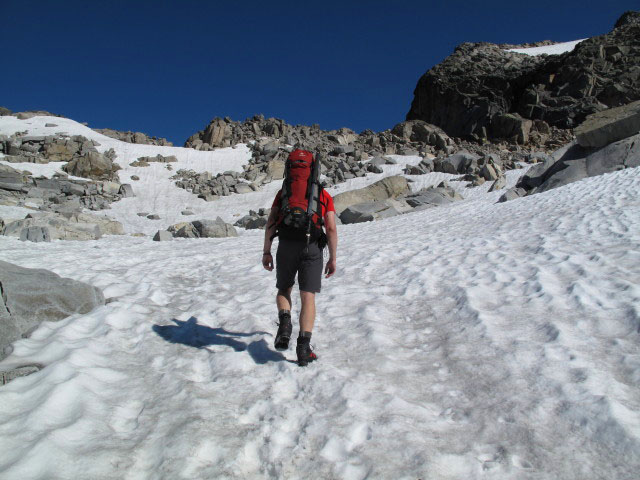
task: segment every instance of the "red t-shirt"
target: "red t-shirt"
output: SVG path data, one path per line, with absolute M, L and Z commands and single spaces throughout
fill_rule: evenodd
M 320 195 L 320 201 L 322 212 L 323 219 L 326 216 L 328 212 L 335 212 L 334 202 L 331 196 L 323 189 Z M 283 190 L 279 190 L 276 196 L 272 205 L 272 208 L 280 208 L 280 202 L 282 191 Z

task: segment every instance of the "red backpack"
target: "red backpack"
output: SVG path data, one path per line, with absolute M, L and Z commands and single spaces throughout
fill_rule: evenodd
M 290 153 L 285 165 L 285 172 L 280 201 L 280 208 L 276 224 L 276 235 L 289 239 L 304 240 L 308 242 L 321 240 L 324 236 L 322 228 L 323 222 L 320 197 L 322 191 L 322 187 L 319 182 L 320 170 L 319 162 L 315 160 L 311 152 L 305 150 L 297 149 Z

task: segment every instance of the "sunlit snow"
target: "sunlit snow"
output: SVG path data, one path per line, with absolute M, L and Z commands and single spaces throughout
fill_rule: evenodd
M 551 45 L 536 47 L 525 48 L 515 49 L 508 49 L 507 51 L 529 55 L 534 56 L 545 54 L 550 55 L 557 55 L 571 51 L 576 47 L 574 46 L 587 39 L 581 39 L 573 41 L 560 43 Z
M 47 365 L 42 371 L 0 387 L 0 478 L 7 479 L 147 478 L 542 479 L 635 478 L 640 468 L 640 202 L 640 168 L 594 177 L 537 195 L 497 204 L 501 192 L 486 193 L 489 185 L 468 189 L 463 181 L 449 183 L 465 197 L 465 201 L 370 223 L 339 226 L 338 272 L 323 284 L 313 341 L 320 360 L 303 369 L 294 364 L 295 351 L 275 352 L 272 347 L 275 324 L 275 276 L 260 266 L 263 231 L 242 231 L 238 238 L 152 241 L 150 237 L 108 236 L 97 241 L 30 243 L 0 236 L 0 259 L 31 268 L 42 268 L 101 287 L 110 303 L 87 314 L 43 325 L 28 338 L 15 343 L 15 352 L 0 364 L 3 369 L 34 362 Z M 116 203 L 108 213 L 124 223 L 128 232 L 152 232 L 173 222 L 184 207 L 197 212 L 196 219 L 219 215 L 226 219 L 269 204 L 280 182 L 248 195 L 232 195 L 209 204 L 171 185 L 163 165 L 135 169 L 124 166 L 138 155 L 175 154 L 186 167 L 214 172 L 240 168 L 250 157 L 247 147 L 210 152 L 121 144 L 68 120 L 54 119 L 63 130 L 99 140 L 102 149 L 116 148 L 124 182 L 134 171 L 142 180 L 133 183 L 137 198 Z M 352 180 L 332 191 L 359 187 L 402 170 L 402 164 L 419 162 L 419 157 L 395 157 L 400 165 L 385 167 L 385 173 Z M 29 129 L 40 133 L 44 120 L 19 121 L 0 116 L 0 133 Z M 436 173 L 411 177 L 413 190 L 453 177 Z M 162 221 L 143 220 L 135 214 L 142 208 L 161 213 Z M 509 187 L 515 183 L 522 170 L 509 172 Z

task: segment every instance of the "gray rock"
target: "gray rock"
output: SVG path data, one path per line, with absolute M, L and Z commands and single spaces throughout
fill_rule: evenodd
M 211 220 L 199 220 L 192 222 L 198 233 L 201 238 L 237 237 L 237 232 L 233 225 L 225 223 L 219 216 L 215 221 Z
M 339 145 L 335 147 L 331 153 L 334 155 L 345 154 L 353 154 L 355 151 L 355 147 L 352 145 Z
M 5 358 L 4 349 L 15 341 L 30 334 L 44 321 L 58 321 L 74 314 L 84 314 L 105 303 L 104 297 L 98 288 L 67 278 L 62 278 L 54 273 L 43 269 L 26 269 L 0 260 L 0 328 L 0 358 Z
M 391 198 L 395 198 L 410 191 L 406 178 L 402 176 L 391 176 L 383 179 L 367 187 L 360 189 L 346 192 L 339 194 L 334 197 L 334 204 L 338 215 L 349 206 L 365 203 L 378 202 Z
M 240 219 L 234 224 L 235 226 L 247 229 L 262 229 L 266 226 L 268 218 L 267 216 L 258 216 L 246 215 Z
M 491 186 L 488 191 L 491 192 L 502 189 L 506 186 L 506 178 L 503 176 L 499 176 L 494 182 Z
M 491 130 L 494 138 L 499 138 L 512 140 L 516 143 L 520 144 L 524 144 L 528 142 L 530 133 L 533 123 L 531 120 L 522 118 L 521 116 L 517 114 L 504 113 L 494 115 L 491 121 Z
M 56 127 L 59 125 L 52 123 L 47 123 L 46 122 L 45 127 L 52 128 L 52 127 Z
M 64 166 L 63 170 L 71 175 L 99 180 L 108 180 L 114 178 L 119 167 L 108 158 L 97 152 L 89 152 L 81 156 L 75 157 Z
M 193 212 L 189 210 L 183 210 L 181 213 L 182 215 L 187 216 L 194 215 L 194 212 Z
M 156 214 L 150 214 L 149 216 L 148 214 L 146 218 L 152 220 L 159 220 L 160 218 L 160 216 Z
M 499 199 L 497 203 L 501 203 L 525 196 L 527 192 L 522 188 L 512 188 L 506 191 Z
M 120 235 L 124 233 L 122 224 L 105 217 L 80 213 L 41 213 L 36 215 L 29 215 L 24 219 L 7 223 L 2 231 L 2 235 L 19 238 L 23 236 L 23 230 L 32 227 L 39 227 L 48 229 L 50 240 L 97 240 L 104 234 L 111 234 Z M 35 229 L 33 235 L 37 238 Z
M 407 195 L 402 198 L 413 208 L 428 205 L 433 206 L 437 206 L 452 203 L 452 202 L 464 199 L 450 187 L 441 184 L 439 187 L 429 187 L 418 192 Z
M 32 364 L 23 366 L 7 371 L 0 371 L 0 385 L 4 385 L 17 378 L 30 375 L 30 374 L 35 373 L 41 370 L 45 366 L 37 364 Z M 4 347 L 8 350 L 12 350 L 12 346 L 7 346 L 9 347 Z
M 128 198 L 136 196 L 135 195 L 132 186 L 129 184 L 122 184 L 119 189 L 118 193 L 124 197 L 124 198 Z
M 235 191 L 239 194 L 243 194 L 250 193 L 254 191 L 249 185 L 250 184 L 242 183 L 238 183 L 235 187 Z
M 173 239 L 173 235 L 168 231 L 164 230 L 160 230 L 153 236 L 153 241 L 168 241 Z
M 148 216 L 150 214 L 147 212 L 139 212 L 138 211 L 137 216 L 144 217 Z
M 384 202 L 368 202 L 349 206 L 338 216 L 343 224 L 359 223 L 372 221 L 397 215 L 400 213 L 393 207 Z
M 497 173 L 495 168 L 490 164 L 485 164 L 480 170 L 479 174 L 484 180 L 491 181 L 496 180 L 498 177 L 498 173 Z
M 575 129 L 576 139 L 579 145 L 586 147 L 592 147 L 596 148 L 605 146 L 609 144 L 640 133 L 640 100 L 626 105 L 602 111 L 589 115 L 582 124 Z
M 199 238 L 200 234 L 193 224 L 189 223 L 186 223 L 181 226 L 175 230 L 174 236 L 180 238 Z
M 33 227 L 27 227 L 22 229 L 20 233 L 20 241 L 43 242 L 49 242 L 51 241 L 48 227 L 31 226 Z
M 461 151 L 443 159 L 436 158 L 433 163 L 434 167 L 434 171 L 452 174 L 462 174 L 467 173 L 470 167 L 480 158 L 479 156 L 466 151 Z

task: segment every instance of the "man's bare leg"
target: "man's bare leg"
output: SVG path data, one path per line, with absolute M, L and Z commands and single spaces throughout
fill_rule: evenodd
M 311 333 L 313 330 L 316 312 L 315 303 L 315 293 L 312 292 L 300 291 L 301 302 L 300 323 L 300 332 L 307 332 Z
M 285 290 L 278 290 L 276 301 L 277 307 L 279 312 L 283 310 L 291 311 L 292 302 L 291 301 L 291 297 L 292 287 Z

